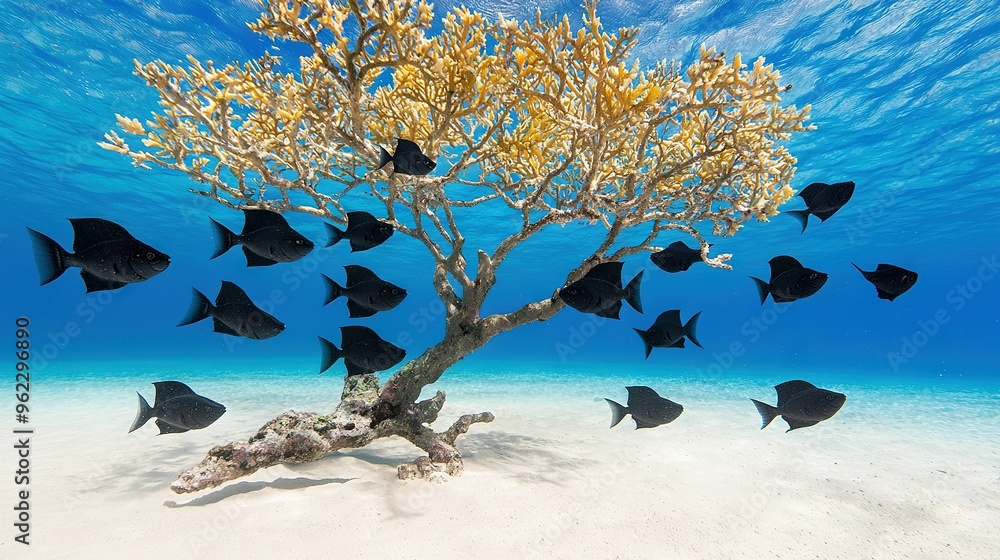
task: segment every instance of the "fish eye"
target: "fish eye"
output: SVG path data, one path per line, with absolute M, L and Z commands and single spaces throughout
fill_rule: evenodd
M 296 239 L 295 242 L 296 245 L 301 245 L 303 244 L 303 240 L 299 239 Z
M 391 291 L 391 292 L 393 295 L 397 295 L 398 293 L 398 289 L 394 288 Z
M 152 252 L 147 252 L 145 256 L 147 260 L 154 260 L 156 257 L 156 255 Z
M 812 273 L 809 275 L 809 279 L 811 280 L 815 280 L 817 278 L 817 274 L 816 273 Z

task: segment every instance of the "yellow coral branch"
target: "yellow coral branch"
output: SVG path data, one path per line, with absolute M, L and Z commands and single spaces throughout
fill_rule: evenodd
M 186 65 L 136 62 L 136 73 L 160 94 L 160 110 L 146 120 L 117 115 L 120 132 L 141 138 L 141 147 L 132 147 L 113 131 L 100 146 L 129 156 L 135 165 L 157 165 L 182 171 L 206 187 L 201 193 L 232 206 L 260 204 L 262 189 L 272 187 L 281 196 L 270 205 L 341 218 L 340 198 L 359 188 L 376 195 L 401 230 L 423 240 L 442 267 L 464 284 L 463 235 L 450 208 L 500 200 L 521 215 L 525 231 L 580 219 L 601 222 L 616 231 L 643 223 L 655 224 L 652 235 L 666 228 L 688 231 L 705 222 L 719 235 L 732 235 L 749 219 L 766 220 L 789 197 L 796 161 L 782 144 L 795 132 L 806 130 L 809 109 L 781 106 L 781 75 L 759 58 L 748 67 L 739 53 L 731 58 L 705 46 L 691 65 L 661 62 L 644 70 L 634 58 L 636 28 L 605 32 L 593 1 L 588 1 L 582 27 L 574 27 L 568 18 L 494 21 L 463 7 L 444 14 L 441 33 L 431 34 L 432 6 L 423 0 L 262 0 L 262 14 L 249 27 L 272 38 L 304 44 L 311 54 L 287 61 L 267 53 L 252 61 L 221 65 L 188 57 Z M 397 138 L 411 139 L 440 164 L 434 176 L 414 177 L 373 171 L 380 146 L 392 149 Z M 313 205 L 292 205 L 288 192 L 307 194 Z M 408 221 L 396 207 L 408 209 Z

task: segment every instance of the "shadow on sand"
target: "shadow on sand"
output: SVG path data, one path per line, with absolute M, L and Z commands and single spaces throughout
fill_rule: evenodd
M 237 495 L 246 494 L 268 488 L 284 490 L 295 490 L 334 483 L 341 484 L 354 480 L 353 478 L 334 478 L 314 479 L 303 477 L 295 478 L 280 478 L 270 481 L 239 482 L 189 501 L 181 503 L 169 500 L 164 502 L 165 506 L 173 508 L 204 506 L 217 503 L 223 500 Z

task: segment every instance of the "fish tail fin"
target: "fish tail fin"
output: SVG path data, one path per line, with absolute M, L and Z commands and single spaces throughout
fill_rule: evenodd
M 764 304 L 770 291 L 769 285 L 764 281 L 755 277 L 749 277 L 755 282 L 762 306 Z
M 69 254 L 55 241 L 46 235 L 26 227 L 30 236 L 34 251 L 36 266 L 39 273 L 41 286 L 51 282 L 63 274 L 68 267 L 67 258 Z
M 343 295 L 343 288 L 333 280 L 325 275 L 322 275 L 326 285 L 326 294 L 324 302 L 324 306 L 330 303 Z
M 200 321 L 209 317 L 211 313 L 212 304 L 208 297 L 196 289 L 193 289 L 193 299 L 188 311 L 183 320 L 176 326 L 185 326 Z
M 379 164 L 376 170 L 383 168 L 387 164 L 393 159 L 393 156 L 387 152 L 384 148 L 380 146 L 380 153 Z
M 852 266 L 854 266 L 862 275 L 866 275 L 865 271 L 864 271 L 859 267 L 855 263 L 851 262 Z
M 645 356 L 647 359 L 651 352 L 652 346 L 648 340 L 648 331 L 633 328 L 634 331 L 639 335 L 642 340 L 644 344 L 645 350 Z
M 321 374 L 331 367 L 335 362 L 343 356 L 343 352 L 331 342 L 321 337 L 317 337 L 320 342 L 322 350 L 322 357 L 320 373 Z
M 625 293 L 624 298 L 631 307 L 640 313 L 644 313 L 643 312 L 640 296 L 640 284 L 644 271 L 640 271 L 628 284 L 625 289 Z
M 683 327 L 685 336 L 694 344 L 700 348 L 704 348 L 697 339 L 695 331 L 701 311 L 697 313 L 694 314 Z
M 795 210 L 789 211 L 787 213 L 801 223 L 802 229 L 800 233 L 804 233 L 807 225 L 808 220 L 809 212 L 808 210 Z
M 152 416 L 152 410 L 147 401 L 143 398 L 141 394 L 137 393 L 139 400 L 138 412 L 132 425 L 128 433 L 130 433 L 142 427 Z
M 344 238 L 345 232 L 339 229 L 330 223 L 324 222 L 329 235 L 329 239 L 326 245 L 328 247 L 332 246 L 336 244 Z
M 627 408 L 616 402 L 609 399 L 605 399 L 612 411 L 612 420 L 610 428 L 612 428 L 619 424 L 624 417 L 628 412 Z
M 778 408 L 754 399 L 750 399 L 755 405 L 759 414 L 760 414 L 762 421 L 761 429 L 766 428 L 778 415 Z
M 237 244 L 237 235 L 223 225 L 211 218 L 210 219 L 216 231 L 217 241 L 216 247 L 211 259 L 219 257 Z

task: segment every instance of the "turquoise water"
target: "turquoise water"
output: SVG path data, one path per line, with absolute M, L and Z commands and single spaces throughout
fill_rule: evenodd
M 750 60 L 761 54 L 794 85 L 785 102 L 811 106 L 815 129 L 788 142 L 800 165 L 793 186 L 853 179 L 858 186 L 852 201 L 824 225 L 813 219 L 804 235 L 788 215 L 750 225 L 733 238 L 708 237 L 718 251 L 734 253 L 732 272 L 696 265 L 682 274 L 665 274 L 640 256 L 625 259 L 626 280 L 644 268 L 643 315 L 626 308 L 617 322 L 566 309 L 552 319 L 499 336 L 461 364 L 454 376 L 485 396 L 494 384 L 529 380 L 537 398 L 549 398 L 559 384 L 611 387 L 662 382 L 696 401 L 688 383 L 709 394 L 730 395 L 732 383 L 758 387 L 767 401 L 769 387 L 786 379 L 805 378 L 848 393 L 870 391 L 884 398 L 906 399 L 906 387 L 949 387 L 948 395 L 996 391 L 1000 247 L 997 178 L 1000 174 L 1000 16 L 989 2 L 786 2 L 673 3 L 603 2 L 600 8 L 607 29 L 626 23 L 642 27 L 638 55 L 643 65 L 664 57 L 689 62 L 703 42 Z M 115 2 L 42 2 L 0 6 L 0 155 L 9 170 L 0 191 L 0 244 L 5 282 L 0 321 L 12 342 L 15 317 L 30 318 L 38 379 L 66 392 L 87 378 L 119 379 L 121 417 L 133 415 L 134 390 L 148 392 L 150 382 L 170 378 L 231 390 L 225 404 L 239 403 L 239 387 L 261 376 L 281 376 L 285 386 L 330 387 L 329 397 L 336 398 L 342 365 L 320 378 L 317 335 L 337 340 L 339 327 L 350 322 L 343 302 L 323 308 L 321 272 L 342 280 L 344 264 L 363 264 L 410 292 L 399 308 L 362 321 L 415 356 L 441 338 L 444 315 L 430 283 L 432 262 L 415 241 L 398 234 L 375 250 L 350 255 L 345 244 L 318 250 L 297 264 L 247 269 L 237 250 L 211 262 L 211 216 L 237 231 L 243 216 L 190 195 L 186 178 L 163 170 L 135 170 L 125 158 L 95 146 L 118 113 L 142 117 L 155 108 L 155 98 L 132 72 L 132 59 L 176 61 L 188 54 L 220 61 L 252 58 L 273 45 L 244 27 L 257 13 L 253 2 Z M 122 290 L 86 295 L 76 272 L 40 288 L 25 227 L 39 230 L 70 247 L 70 217 L 100 217 L 112 220 L 173 258 L 165 274 Z M 549 231 L 511 254 L 486 305 L 486 312 L 507 311 L 550 295 L 604 232 L 600 227 L 570 226 Z M 279 337 L 263 341 L 240 340 L 213 333 L 207 323 L 177 329 L 195 287 L 213 297 L 222 279 L 235 281 L 288 327 Z M 818 295 L 789 305 L 760 304 L 750 276 L 767 276 L 767 259 L 786 253 L 831 276 Z M 647 360 L 633 328 L 647 328 L 660 311 L 679 307 L 684 318 L 700 310 L 699 338 L 705 348 L 657 349 Z M 893 303 L 876 299 L 874 289 L 851 267 L 851 260 L 867 270 L 884 261 L 915 270 L 921 275 L 916 286 Z M 469 247 L 492 249 L 497 231 L 516 223 L 509 215 L 467 215 L 461 225 Z M 327 240 L 321 219 L 290 214 L 289 223 L 320 246 Z M 477 9 L 525 18 L 537 4 L 475 2 Z M 582 13 L 575 2 L 540 3 L 544 13 Z M 584 407 L 606 392 L 571 391 Z M 860 421 L 852 398 L 839 421 Z M 663 234 L 659 245 L 689 239 Z M 436 2 L 439 15 L 454 3 Z M 783 208 L 802 208 L 798 197 Z M 299 407 L 291 397 L 282 406 Z
M 632 368 L 638 376 L 649 368 L 740 375 L 782 370 L 799 377 L 838 372 L 930 379 L 941 376 L 969 381 L 995 379 L 998 292 L 993 264 L 1000 249 L 997 178 L 1000 174 L 1000 75 L 995 54 L 1000 46 L 1000 20 L 987 2 L 789 2 L 665 3 L 654 7 L 622 2 L 600 6 L 606 28 L 631 23 L 643 28 L 637 53 L 643 63 L 667 56 L 690 62 L 701 42 L 773 62 L 794 87 L 785 101 L 812 105 L 815 131 L 796 136 L 788 145 L 799 161 L 796 189 L 814 181 L 854 180 L 858 186 L 852 202 L 824 225 L 813 221 L 804 235 L 787 215 L 745 228 L 736 238 L 710 239 L 720 251 L 734 253 L 732 273 L 696 265 L 687 273 L 667 275 L 640 257 L 626 259 L 626 277 L 647 266 L 643 290 L 646 315 L 625 311 L 621 322 L 602 322 L 568 308 L 552 320 L 497 337 L 470 360 L 516 359 L 531 364 L 565 365 L 568 372 L 598 364 Z M 305 273 L 287 265 L 248 270 L 237 253 L 209 262 L 212 242 L 209 215 L 238 230 L 242 216 L 192 197 L 185 178 L 163 170 L 136 170 L 122 157 L 95 146 L 118 113 L 142 117 L 155 107 L 155 98 L 131 72 L 133 58 L 175 60 L 187 54 L 218 60 L 249 59 L 272 45 L 243 26 L 257 13 L 252 3 L 146 2 L 4 3 L 0 27 L 0 157 L 9 165 L 0 207 L 0 239 L 5 273 L 2 321 L 12 333 L 15 316 L 31 318 L 36 345 L 50 345 L 38 369 L 62 370 L 76 361 L 197 359 L 221 370 L 243 361 L 306 359 L 320 360 L 315 336 L 335 337 L 347 318 L 343 304 L 320 309 L 324 292 L 319 272 L 342 279 L 342 264 L 364 264 L 411 292 L 403 306 L 365 321 L 388 340 L 404 340 L 409 357 L 437 341 L 443 329 L 440 308 L 429 283 L 431 262 L 414 240 L 397 235 L 377 250 L 351 255 L 343 245 L 313 254 Z M 39 288 L 24 227 L 33 227 L 69 246 L 73 236 L 65 217 L 110 218 L 174 258 L 166 274 L 120 291 L 87 296 L 76 273 Z M 579 259 L 580 245 L 596 242 L 601 228 L 555 228 L 513 253 L 485 310 L 504 311 L 551 294 Z M 279 338 L 235 344 L 203 324 L 175 329 L 188 305 L 192 285 L 213 297 L 222 279 L 235 280 L 259 302 L 279 293 L 273 314 L 289 326 Z M 787 307 L 759 306 L 749 275 L 766 276 L 768 258 L 790 253 L 807 265 L 831 274 L 820 294 Z M 647 328 L 659 311 L 680 307 L 683 317 L 702 311 L 699 336 L 706 349 L 658 350 L 646 361 L 632 327 Z M 918 285 L 893 303 L 875 299 L 874 290 L 850 265 L 851 260 L 868 269 L 887 261 L 919 272 Z M 490 228 L 509 216 L 472 216 L 461 224 L 471 247 L 491 247 Z M 321 245 L 326 239 L 320 219 L 289 215 L 291 225 Z M 533 13 L 535 4 L 478 2 L 473 7 L 517 17 Z M 575 2 L 541 3 L 542 12 L 581 13 Z M 663 234 L 661 246 L 682 238 Z M 438 14 L 452 4 L 437 2 Z M 799 198 L 784 208 L 803 207 Z

